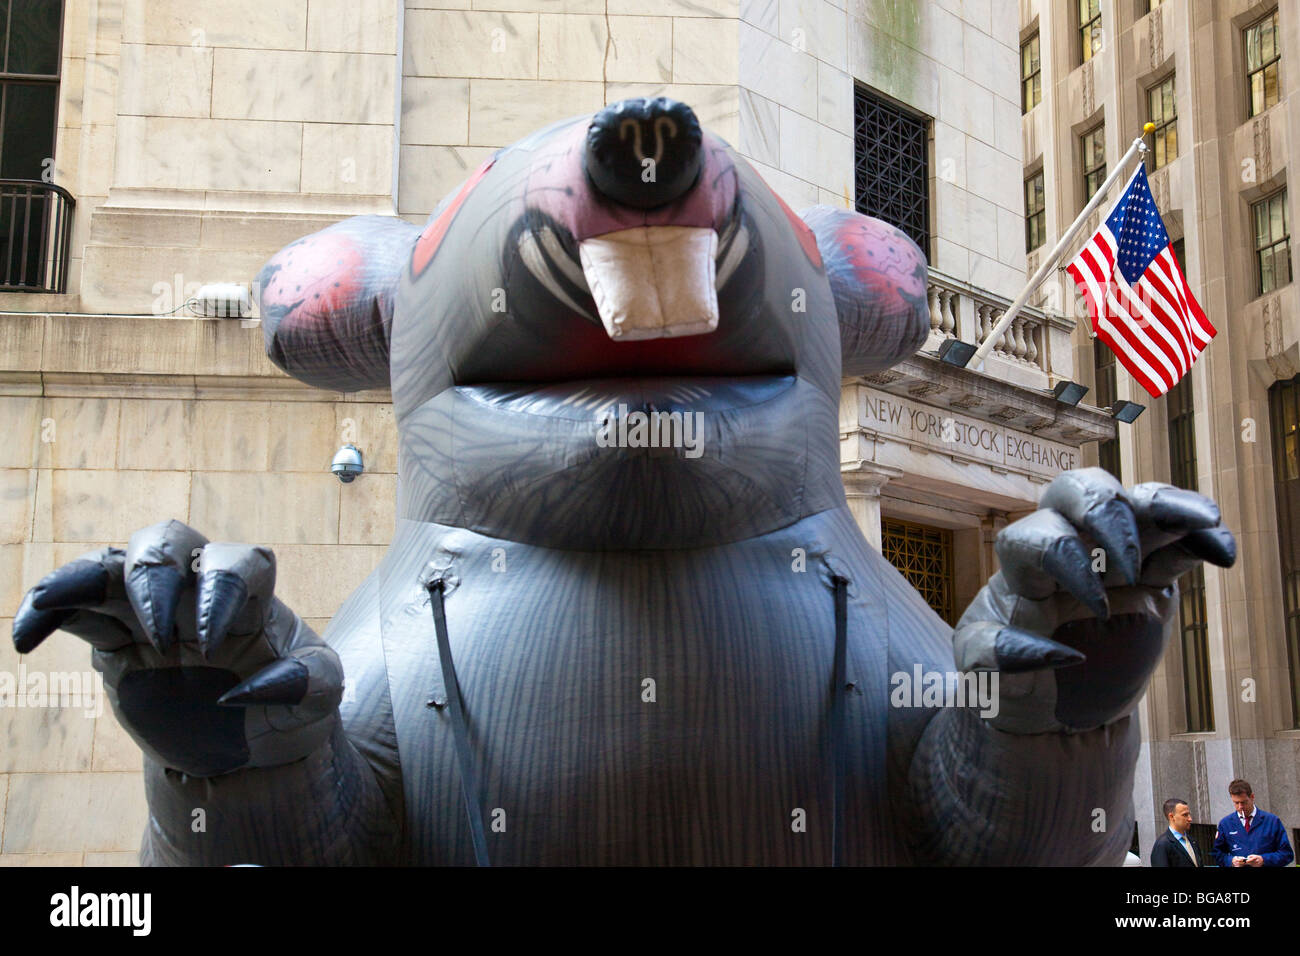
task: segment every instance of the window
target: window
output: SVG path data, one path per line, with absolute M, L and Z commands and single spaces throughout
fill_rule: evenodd
M 1153 146 L 1149 155 L 1149 170 L 1160 169 L 1178 156 L 1174 75 L 1172 75 L 1147 91 L 1149 120 L 1157 127 L 1153 134 Z
M 955 626 L 956 620 L 952 535 L 951 531 L 884 517 L 881 522 L 882 554 L 910 583 L 945 622 Z
M 1179 630 L 1182 650 L 1186 728 L 1188 732 L 1209 732 L 1214 730 L 1213 708 L 1209 661 L 1208 628 L 1203 567 L 1198 566 L 1180 578 Z M 1191 376 L 1187 375 L 1166 394 L 1171 485 L 1197 491 L 1197 458 L 1194 429 L 1194 402 Z M 1181 241 L 1174 247 L 1181 266 L 1181 256 L 1177 255 Z
M 1078 0 L 1078 4 L 1081 45 L 1081 61 L 1086 62 L 1102 50 L 1103 44 L 1100 4 L 1100 0 Z
M 1261 295 L 1288 284 L 1292 279 L 1289 248 L 1289 236 L 1286 189 L 1284 189 L 1252 205 L 1255 234 L 1255 251 L 1258 286 Z
M 0 178 L 40 180 L 54 151 L 59 82 L 62 3 L 27 0 L 0 0 L 0 31 L 3 35 L 0 70 Z
M 1275 383 L 1269 390 L 1269 403 L 1282 586 L 1287 661 L 1289 669 L 1293 727 L 1300 728 L 1300 375 L 1288 381 Z
M 1039 33 L 1034 33 L 1021 47 L 1022 112 L 1027 113 L 1041 101 L 1041 70 Z
M 1280 54 L 1278 32 L 1278 11 L 1274 11 L 1245 29 L 1246 64 L 1248 77 L 1249 116 L 1255 116 L 1279 102 L 1279 64 Z
M 1026 251 L 1031 252 L 1043 244 L 1046 238 L 1045 219 L 1044 176 L 1042 171 L 1025 181 L 1025 205 Z
M 67 269 L 67 250 L 71 225 L 69 203 L 50 183 L 55 144 L 60 75 L 62 3 L 51 0 L 0 0 L 0 181 L 0 210 L 0 291 L 63 292 Z
M 858 86 L 855 90 L 855 208 L 860 213 L 877 217 L 897 227 L 911 238 L 929 256 L 928 122 L 924 119 Z
M 1095 194 L 1106 178 L 1106 168 L 1104 126 L 1100 125 L 1081 136 L 1084 195 L 1085 204 Z
M 1094 339 L 1095 397 L 1099 408 L 1105 409 L 1113 406 L 1117 399 L 1116 357 L 1109 347 L 1099 339 Z M 1099 466 L 1121 481 L 1120 449 L 1118 437 L 1101 441 L 1098 445 Z
M 1148 13 L 1162 5 L 1163 0 L 1148 0 L 1148 4 L 1147 11 Z

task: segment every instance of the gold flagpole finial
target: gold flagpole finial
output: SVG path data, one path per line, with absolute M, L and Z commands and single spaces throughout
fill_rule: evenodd
M 1150 122 L 1143 125 L 1143 134 L 1148 135 L 1155 131 L 1155 124 Z

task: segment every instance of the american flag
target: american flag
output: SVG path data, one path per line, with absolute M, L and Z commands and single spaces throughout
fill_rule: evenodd
M 1088 304 L 1095 334 L 1108 345 L 1131 375 L 1154 397 L 1162 396 L 1188 372 L 1192 363 L 1216 333 L 1189 288 L 1151 194 L 1144 166 L 1140 164 L 1113 210 L 1067 268 Z

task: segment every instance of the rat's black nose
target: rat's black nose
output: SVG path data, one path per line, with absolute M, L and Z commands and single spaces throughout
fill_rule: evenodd
M 644 209 L 660 206 L 680 198 L 696 183 L 702 163 L 702 131 L 696 116 L 686 104 L 663 97 L 629 99 L 607 106 L 595 115 L 588 129 L 585 162 L 587 175 L 597 190 L 607 198 L 623 205 Z

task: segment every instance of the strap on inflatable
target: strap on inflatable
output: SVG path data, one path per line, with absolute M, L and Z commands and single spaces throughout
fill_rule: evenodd
M 843 860 L 844 744 L 845 695 L 849 689 L 846 681 L 847 607 L 847 580 L 838 576 L 832 578 L 834 589 L 835 625 L 836 630 L 833 675 L 831 722 L 831 756 L 833 764 L 833 795 L 832 866 L 840 866 Z
M 448 638 L 444 602 L 444 580 L 436 579 L 428 583 L 437 640 L 440 664 L 443 676 L 461 779 L 462 789 L 477 866 L 490 866 L 487 844 L 479 797 L 479 787 L 469 742 L 464 709 Z

